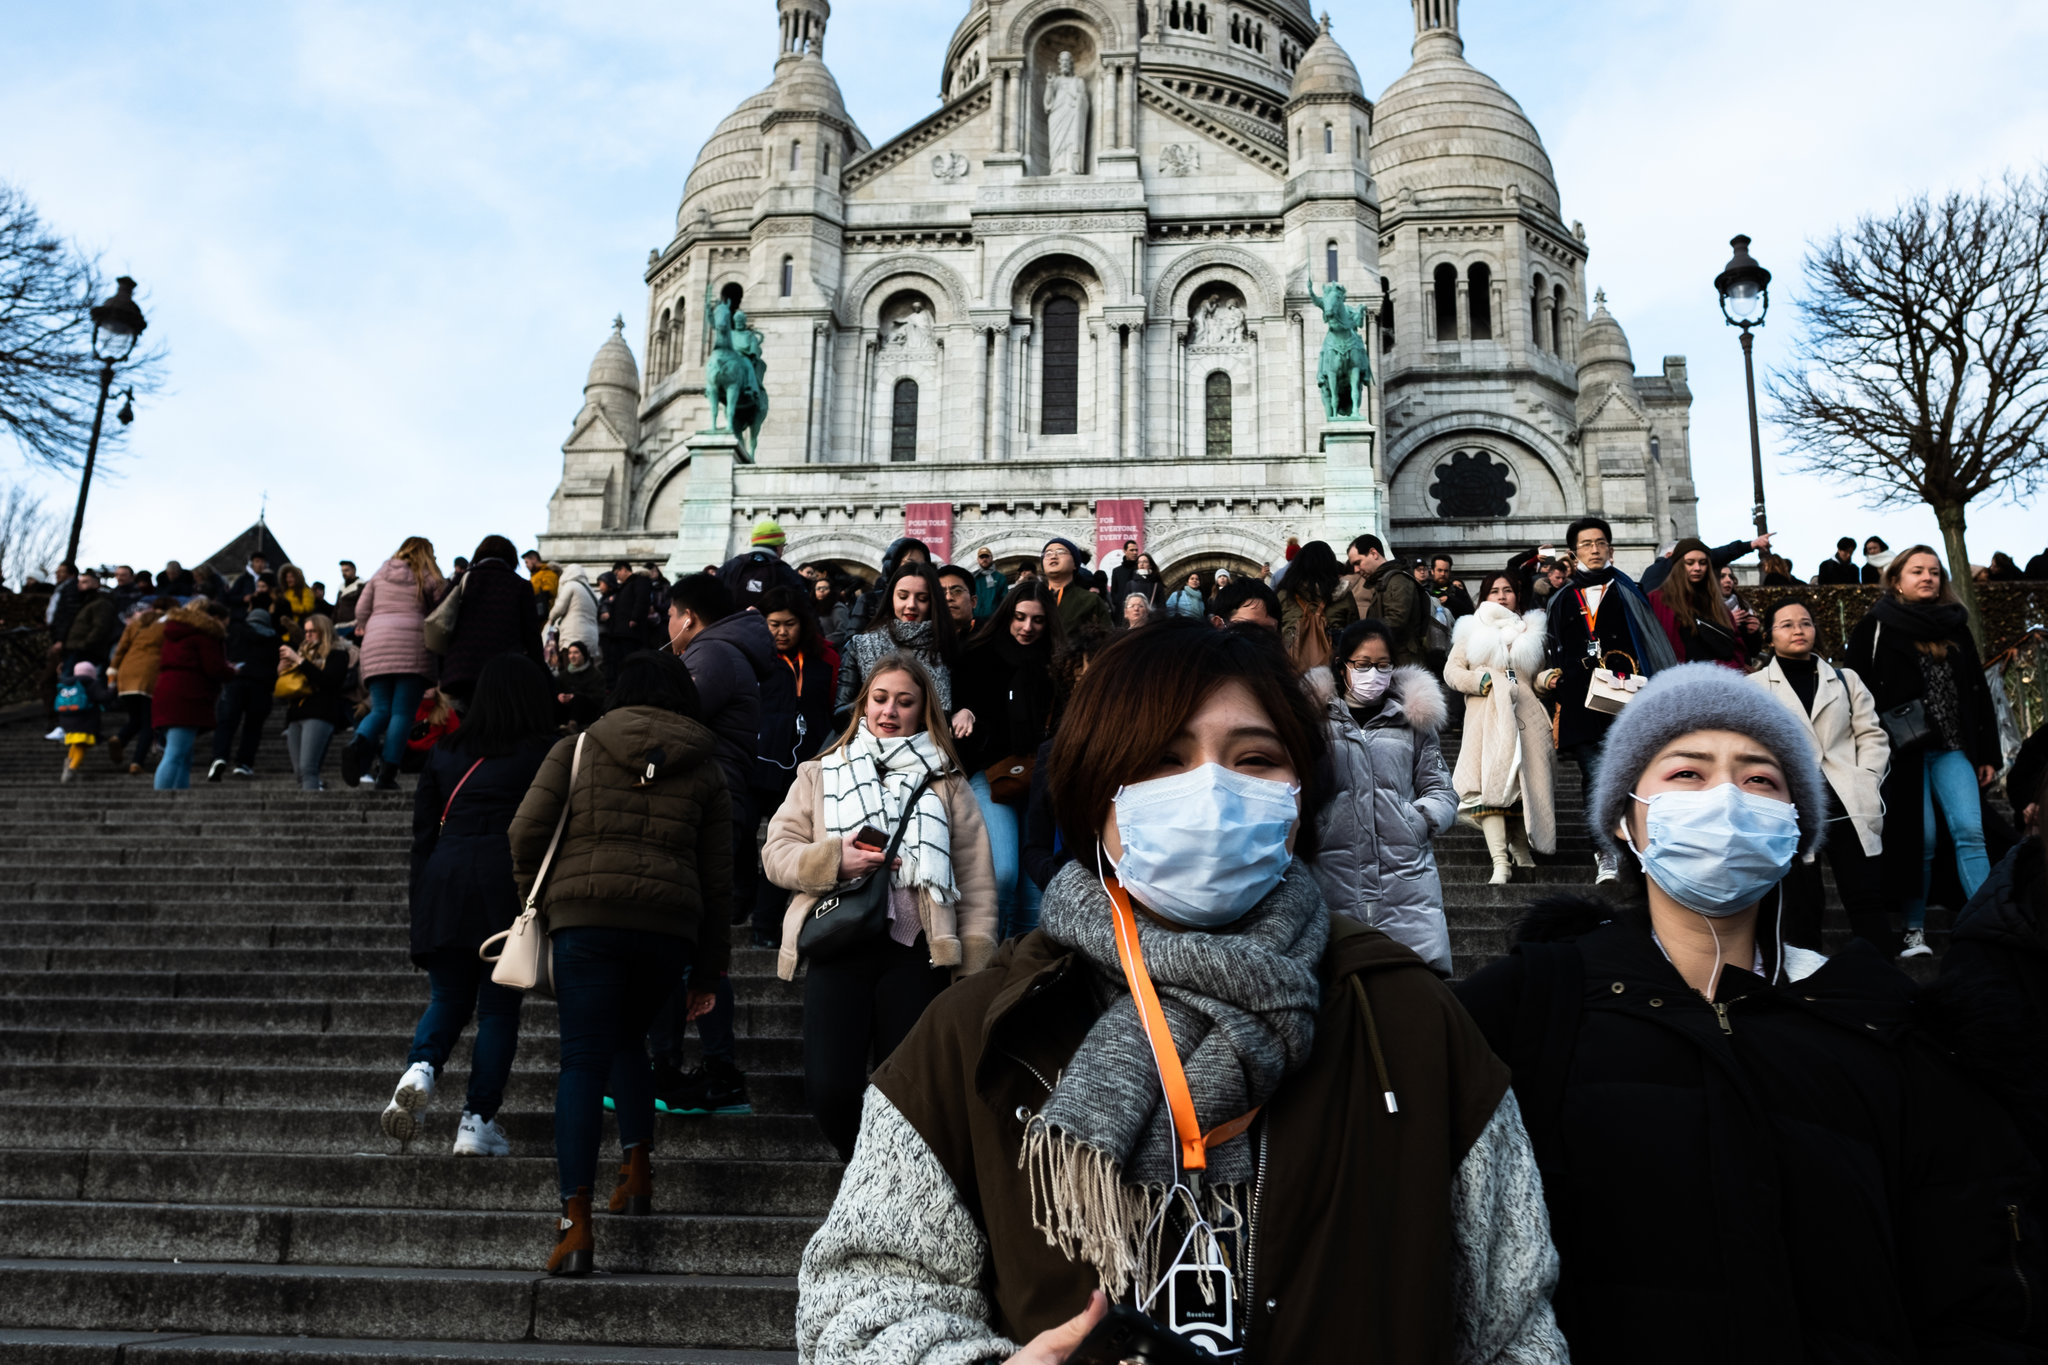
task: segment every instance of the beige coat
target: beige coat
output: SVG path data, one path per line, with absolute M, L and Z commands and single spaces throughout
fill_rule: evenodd
M 1748 676 L 1748 680 L 1769 692 L 1805 722 L 1815 739 L 1824 775 L 1855 831 L 1866 854 L 1874 857 L 1881 853 L 1883 819 L 1879 788 L 1890 761 L 1889 741 L 1878 720 L 1875 697 L 1854 671 L 1818 660 L 1818 681 L 1813 712 L 1810 716 L 1774 657 L 1766 667 Z
M 936 785 L 946 804 L 954 879 L 961 895 L 957 905 L 941 905 L 920 889 L 917 898 L 920 918 L 934 965 L 955 968 L 955 977 L 984 968 L 994 954 L 997 919 L 992 853 L 979 807 L 966 779 L 955 772 Z M 841 839 L 827 830 L 819 759 L 800 764 L 790 792 L 771 820 L 761 857 L 769 882 L 793 893 L 785 913 L 777 971 L 782 980 L 794 979 L 799 961 L 797 942 L 802 925 L 820 898 L 837 888 Z
M 1463 810 L 1520 806 L 1532 848 L 1547 854 L 1555 850 L 1555 815 L 1552 766 L 1554 750 L 1548 713 L 1533 685 L 1544 664 L 1545 616 L 1540 610 L 1519 616 L 1494 602 L 1481 602 L 1474 614 L 1458 620 L 1444 671 L 1445 683 L 1466 697 L 1466 716 L 1461 748 L 1452 780 Z

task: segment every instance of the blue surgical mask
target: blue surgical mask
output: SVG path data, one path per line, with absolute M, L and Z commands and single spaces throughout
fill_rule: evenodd
M 1712 918 L 1728 917 L 1752 905 L 1789 873 L 1800 847 L 1800 829 L 1795 805 L 1738 790 L 1733 784 L 1724 783 L 1703 791 L 1666 791 L 1644 801 L 1647 808 L 1647 849 L 1636 850 L 1632 836 L 1627 841 L 1647 876 L 1683 907 Z
M 1214 928 L 1236 921 L 1281 883 L 1291 860 L 1288 840 L 1299 814 L 1298 787 L 1250 776 L 1210 763 L 1181 774 L 1122 787 L 1115 798 L 1115 811 L 1123 852 L 1114 869 L 1125 889 L 1160 916 L 1191 928 Z

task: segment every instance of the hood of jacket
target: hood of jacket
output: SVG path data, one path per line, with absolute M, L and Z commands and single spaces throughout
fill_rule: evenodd
M 777 659 L 774 643 L 763 618 L 757 611 L 733 612 L 708 626 L 692 642 L 699 640 L 723 642 L 739 650 L 752 668 L 757 679 L 766 676 Z
M 1427 670 L 1415 665 L 1403 665 L 1394 669 L 1380 711 L 1366 722 L 1367 727 L 1403 725 L 1419 734 L 1433 734 L 1442 729 L 1449 715 L 1448 700 L 1441 686 Z M 1342 694 L 1329 701 L 1329 715 L 1347 726 L 1357 724 Z
M 1467 664 L 1476 668 L 1512 668 L 1532 678 L 1544 663 L 1547 620 L 1545 612 L 1536 609 L 1520 615 L 1495 602 L 1482 600 L 1471 614 L 1458 619 L 1453 630 L 1453 649 L 1462 645 Z
M 167 633 L 174 627 L 183 627 L 188 631 L 211 636 L 216 639 L 225 639 L 226 625 L 203 610 L 181 606 L 167 611 L 165 623 Z
M 701 723 L 658 707 L 630 706 L 609 711 L 590 725 L 586 731 L 591 741 L 622 766 L 643 774 L 651 764 L 657 777 L 711 760 L 715 741 L 710 731 Z

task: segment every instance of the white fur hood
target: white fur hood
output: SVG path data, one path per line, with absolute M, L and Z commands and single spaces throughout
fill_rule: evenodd
M 1519 615 L 1495 602 L 1485 601 L 1480 603 L 1474 613 L 1458 620 L 1453 630 L 1453 649 L 1461 647 L 1467 665 L 1476 668 L 1504 669 L 1510 666 L 1523 675 L 1532 675 L 1542 667 L 1545 655 L 1546 615 L 1538 609 Z

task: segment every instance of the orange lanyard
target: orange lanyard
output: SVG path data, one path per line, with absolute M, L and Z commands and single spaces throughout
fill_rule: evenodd
M 781 656 L 782 660 L 792 671 L 795 676 L 797 697 L 801 698 L 803 685 L 804 671 L 804 664 L 802 654 L 794 656 L 786 654 Z
M 1134 916 L 1127 893 L 1113 877 L 1104 882 L 1113 907 L 1119 959 L 1151 1048 L 1180 1146 L 1182 1170 L 1205 1171 L 1207 1150 L 1237 1137 L 1247 1130 L 1258 1114 L 1258 1108 L 1202 1134 L 1186 1078 L 1155 988 L 1145 965 Z
M 1589 608 L 1585 592 L 1581 589 L 1575 589 L 1579 607 L 1585 622 L 1589 637 L 1594 640 L 1598 639 L 1596 623 L 1597 610 Z

